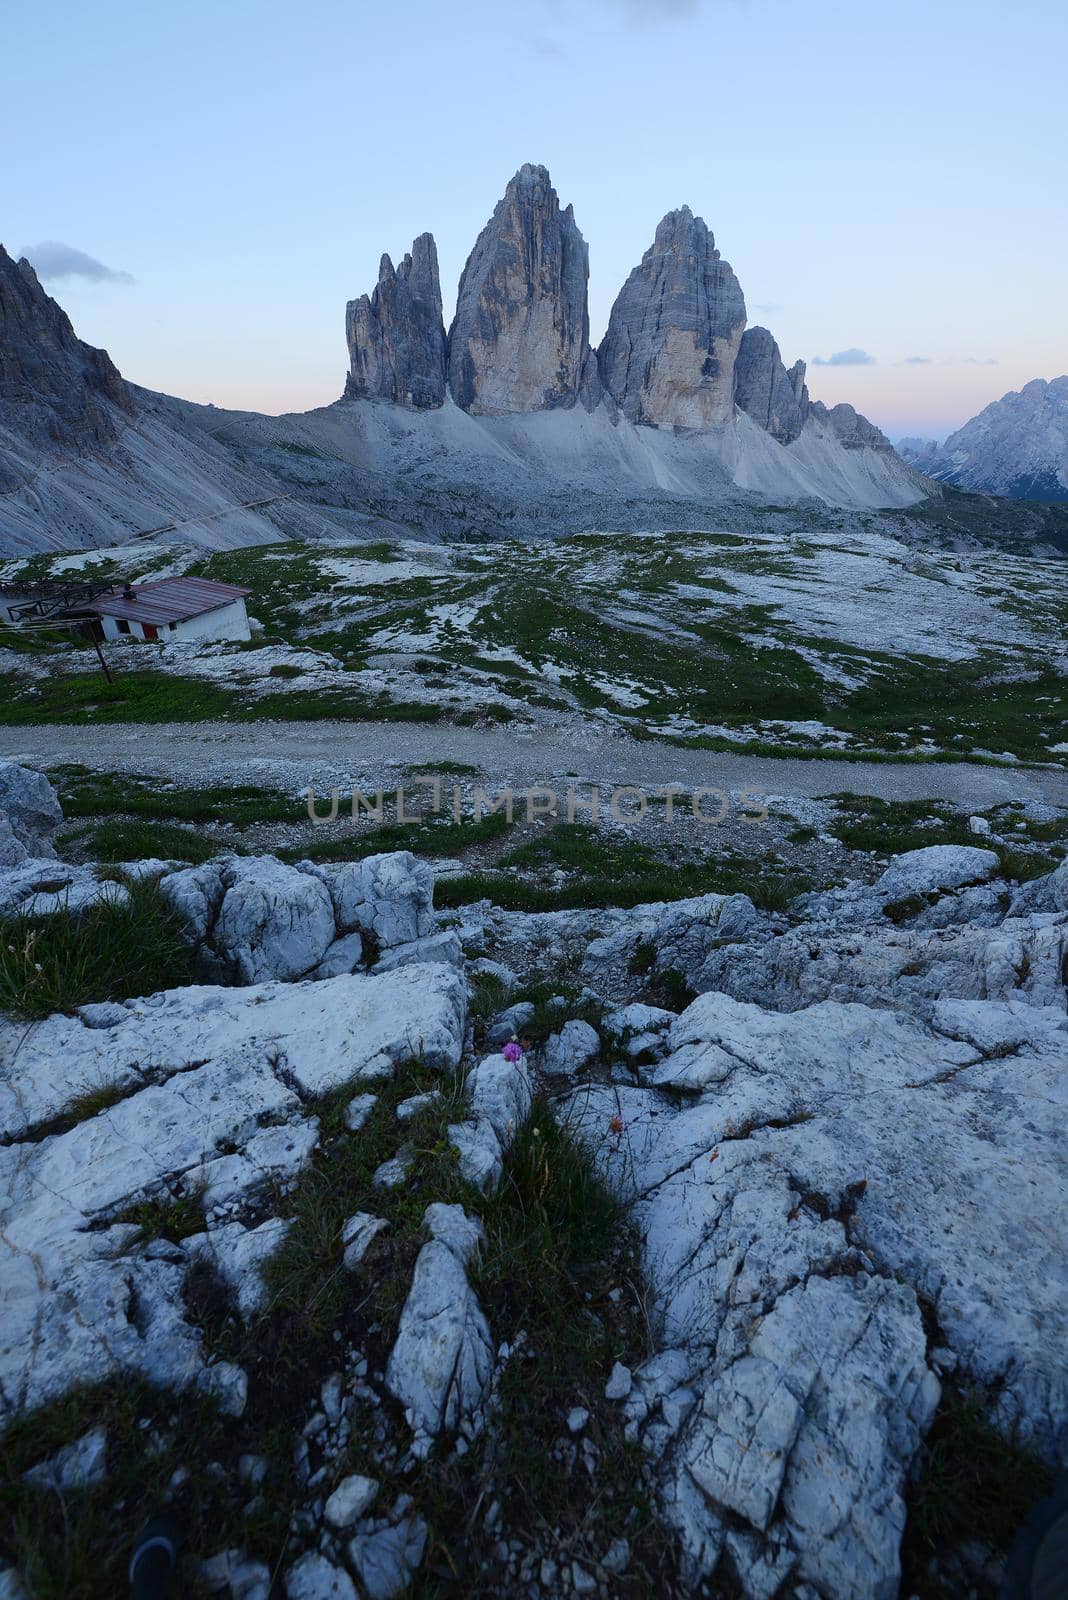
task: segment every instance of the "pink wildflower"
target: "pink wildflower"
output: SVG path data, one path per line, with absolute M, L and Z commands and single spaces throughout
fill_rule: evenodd
M 521 1047 L 517 1041 L 514 1039 L 506 1043 L 502 1051 L 503 1058 L 512 1063 L 517 1063 L 521 1058 L 523 1052 Z

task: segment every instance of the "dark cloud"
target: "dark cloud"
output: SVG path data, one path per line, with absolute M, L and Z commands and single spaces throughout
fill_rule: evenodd
M 816 356 L 812 357 L 812 364 L 816 366 L 852 366 L 874 364 L 876 358 L 859 348 L 853 347 L 834 353 L 827 358 Z
M 918 355 L 915 355 L 904 358 L 904 364 L 911 365 L 931 364 L 931 358 Z
M 44 241 L 24 250 L 23 255 L 28 259 L 40 278 L 51 281 L 80 278 L 90 282 L 130 284 L 135 281 L 129 273 L 113 269 L 85 253 L 60 241 Z

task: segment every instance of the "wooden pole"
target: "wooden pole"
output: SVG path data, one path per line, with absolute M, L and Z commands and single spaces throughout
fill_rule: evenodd
M 99 638 L 94 635 L 93 642 L 102 670 L 109 685 L 113 684 L 114 680 L 103 653 Z

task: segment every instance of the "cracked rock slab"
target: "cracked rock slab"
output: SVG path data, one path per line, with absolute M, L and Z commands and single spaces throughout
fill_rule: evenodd
M 692 1578 L 713 1572 L 728 1541 L 747 1596 L 774 1593 L 787 1578 L 820 1594 L 896 1596 L 905 1475 L 939 1401 L 917 1297 L 926 1300 L 963 1377 L 1000 1395 L 994 1419 L 1055 1460 L 1068 1444 L 1068 1386 L 1061 1357 L 1068 1335 L 1068 1164 L 1064 1144 L 1068 1019 L 1023 1005 L 974 1001 L 939 1012 L 952 1037 L 908 1015 L 831 1002 L 778 1014 L 712 992 L 700 997 L 671 1027 L 671 1054 L 648 1074 L 670 1088 L 583 1088 L 563 1110 L 629 1203 L 644 1241 L 645 1264 L 670 1362 L 659 1382 L 639 1370 L 624 1405 L 629 1423 L 660 1463 L 660 1494 Z M 985 1057 L 977 1044 L 1011 1027 L 1014 1053 Z M 617 1114 L 625 1126 L 618 1141 L 603 1135 Z

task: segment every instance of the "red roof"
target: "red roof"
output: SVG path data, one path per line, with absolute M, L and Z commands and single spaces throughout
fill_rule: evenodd
M 126 597 L 121 589 L 94 598 L 77 607 L 78 611 L 154 625 L 183 621 L 245 598 L 252 592 L 248 589 L 196 577 L 173 577 L 135 585 L 132 590 L 132 598 Z

